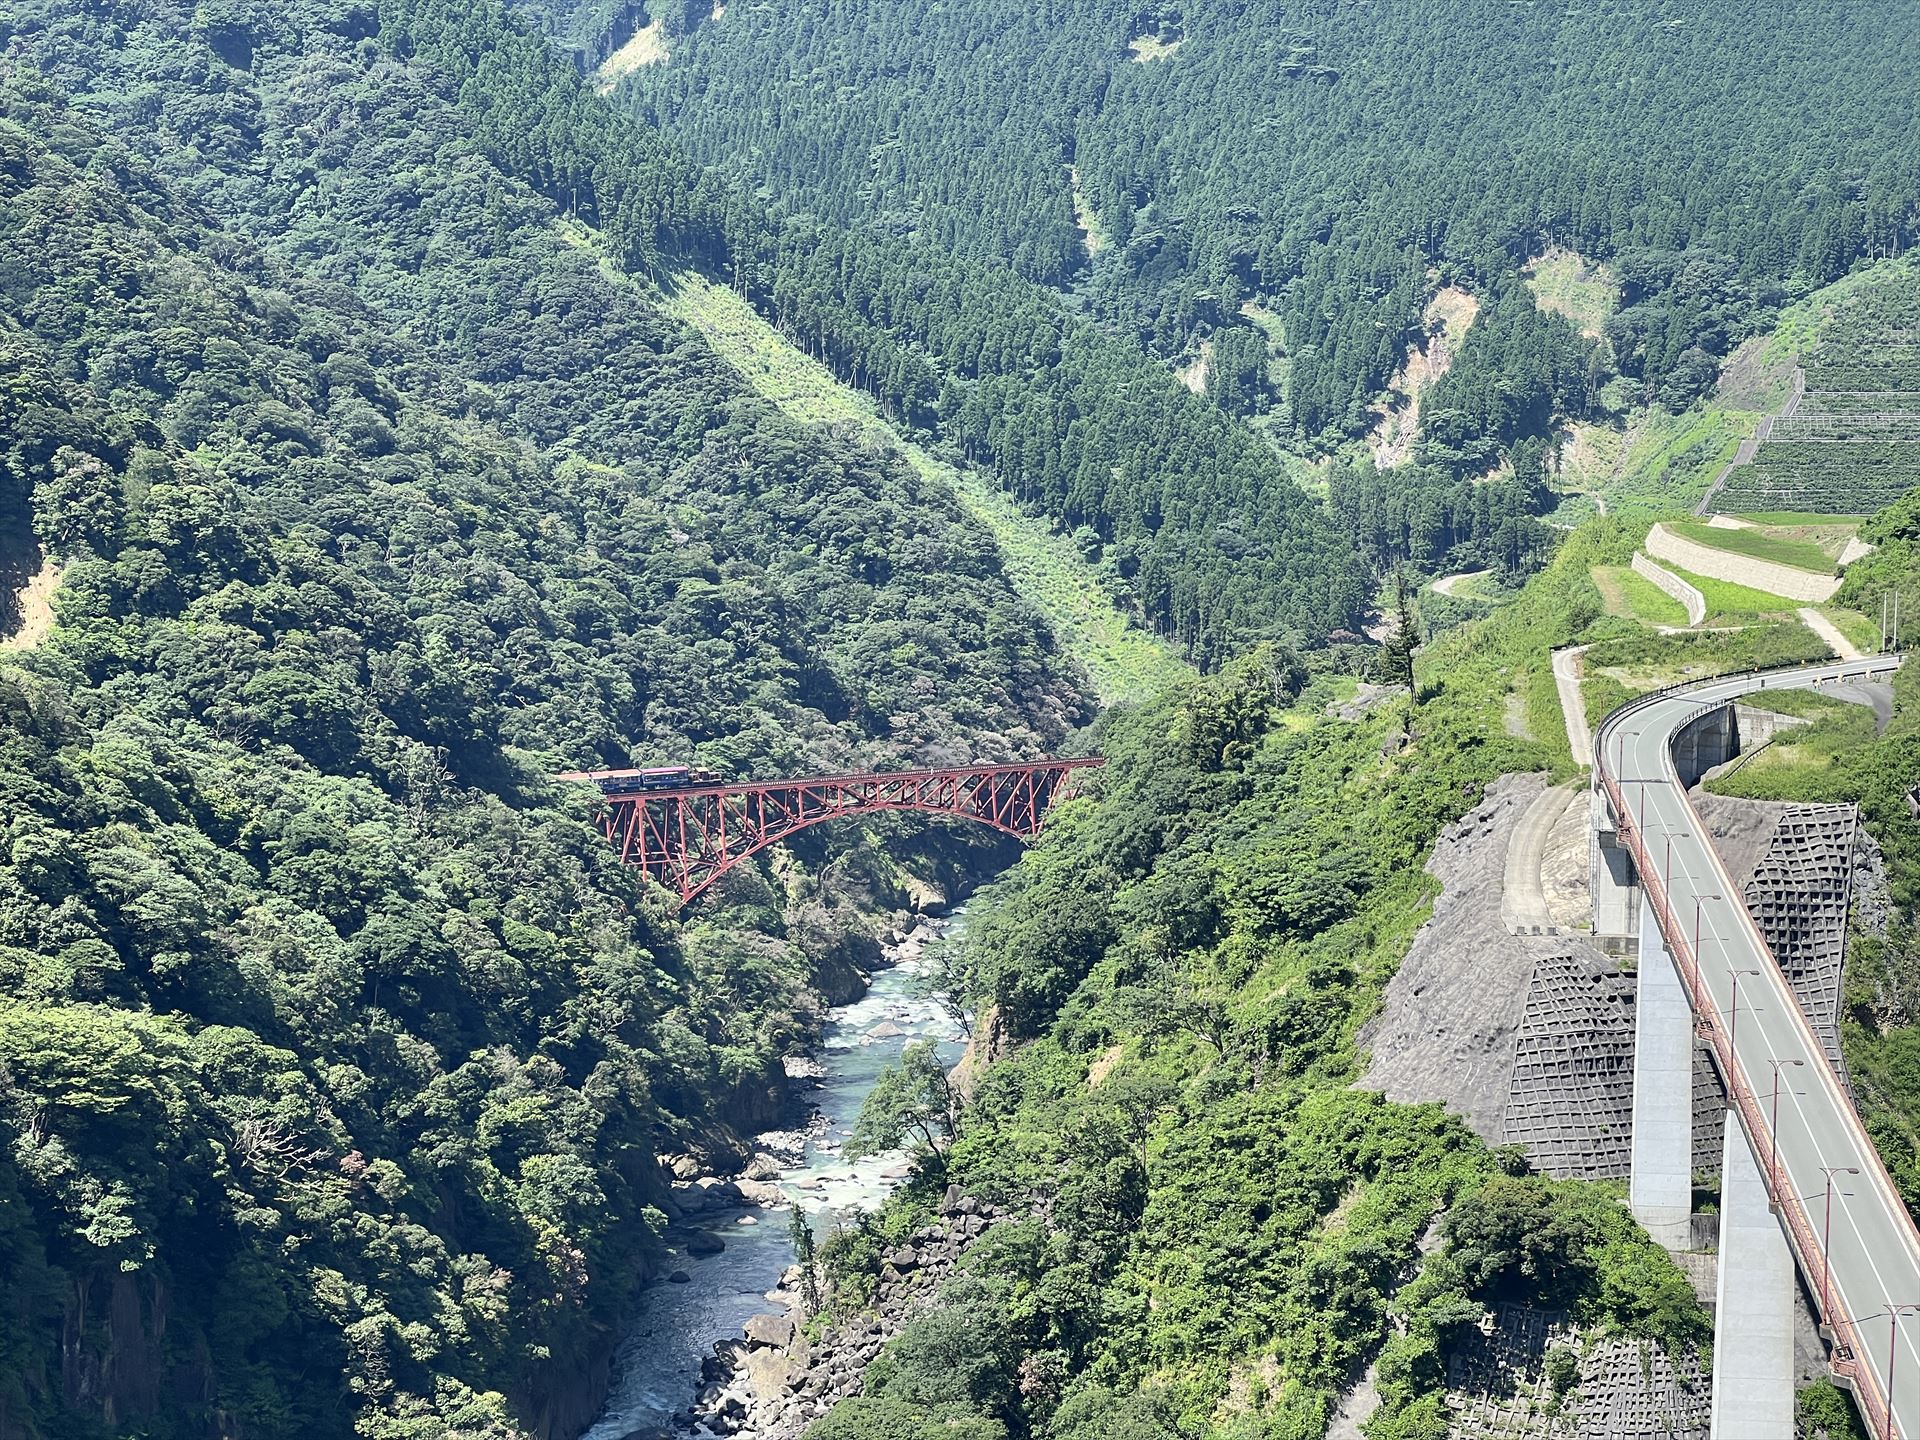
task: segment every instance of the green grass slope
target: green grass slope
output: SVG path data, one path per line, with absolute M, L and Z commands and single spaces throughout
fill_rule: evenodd
M 1083 662 L 1103 703 L 1141 698 L 1192 673 L 1174 650 L 1118 609 L 1096 570 L 1073 538 L 1055 531 L 1046 517 L 1024 511 L 987 475 L 974 467 L 952 463 L 903 438 L 880 416 L 869 395 L 838 382 L 827 368 L 808 357 L 732 290 L 690 270 L 676 273 L 666 286 L 666 310 L 696 327 L 755 391 L 803 423 L 846 423 L 902 454 L 923 477 L 947 487 L 993 538 L 1017 592 L 1048 617 L 1067 650 Z

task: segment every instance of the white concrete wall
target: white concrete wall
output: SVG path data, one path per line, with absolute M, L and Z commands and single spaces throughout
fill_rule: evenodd
M 1630 856 L 1613 828 L 1604 792 L 1596 784 L 1591 791 L 1590 856 L 1590 890 L 1593 907 L 1593 927 L 1596 940 L 1637 939 L 1636 920 L 1638 894 Z
M 1804 727 L 1812 722 L 1808 717 L 1787 715 L 1737 703 L 1734 708 L 1738 738 L 1736 753 L 1745 753 L 1771 741 L 1784 731 Z
M 1636 551 L 1632 561 L 1632 569 L 1678 602 L 1684 607 L 1689 625 L 1698 625 L 1704 620 L 1707 606 L 1702 592 L 1695 586 L 1654 562 L 1643 552 Z
M 1652 526 L 1645 543 L 1646 550 L 1653 556 L 1709 578 L 1739 584 L 1797 601 L 1819 603 L 1829 600 L 1842 583 L 1837 575 L 1821 576 L 1811 572 L 1710 547 L 1675 534 L 1662 523 Z

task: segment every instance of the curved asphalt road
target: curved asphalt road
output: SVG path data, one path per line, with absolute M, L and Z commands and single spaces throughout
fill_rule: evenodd
M 1595 744 L 1601 771 L 1619 781 L 1622 804 L 1636 815 L 1653 866 L 1670 865 L 1668 877 L 1644 876 L 1646 893 L 1665 891 L 1676 934 L 1666 937 L 1685 980 L 1696 909 L 1699 923 L 1699 979 L 1708 998 L 1695 1009 L 1733 1037 L 1737 1076 L 1757 1102 L 1747 1125 L 1763 1175 L 1768 1170 L 1775 1061 L 1803 1061 L 1780 1069 L 1775 1206 L 1790 1217 L 1796 1199 L 1804 1224 L 1786 1226 L 1810 1290 L 1818 1301 L 1830 1265 L 1831 1326 L 1839 1316 L 1838 1341 L 1857 1337 L 1856 1389 L 1886 1395 L 1892 1384 L 1893 1434 L 1903 1440 L 1920 1440 L 1920 1238 L 1859 1120 L 1681 785 L 1670 748 L 1673 737 L 1700 710 L 1764 688 L 1806 687 L 1890 670 L 1899 660 L 1884 656 L 1709 681 L 1625 707 L 1603 722 Z M 1857 1167 L 1860 1175 L 1837 1177 L 1826 1260 L 1820 1254 L 1828 1196 L 1827 1167 Z M 1866 1405 L 1875 1439 L 1884 1437 L 1885 1414 L 1871 1401 Z

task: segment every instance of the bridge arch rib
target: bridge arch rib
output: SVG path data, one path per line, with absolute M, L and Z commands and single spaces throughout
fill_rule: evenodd
M 563 778 L 595 781 L 609 802 L 603 830 L 624 862 L 647 873 L 687 904 L 752 855 L 800 831 L 833 820 L 892 810 L 944 814 L 975 821 L 1025 840 L 1037 834 L 1076 771 L 1104 765 L 1104 759 L 1089 757 L 940 770 L 866 773 L 784 781 L 632 787 L 637 772 L 576 772 Z

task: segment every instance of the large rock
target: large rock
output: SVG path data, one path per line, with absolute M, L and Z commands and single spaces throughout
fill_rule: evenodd
M 686 1248 L 689 1254 L 696 1256 L 712 1256 L 723 1252 L 726 1248 L 724 1240 L 706 1231 L 694 1231 L 689 1234 L 686 1240 Z
M 716 1207 L 714 1203 L 705 1193 L 690 1186 L 686 1186 L 677 1190 L 674 1197 L 679 1214 L 684 1218 L 699 1216 Z
M 756 1152 L 749 1163 L 743 1177 L 747 1181 L 768 1181 L 778 1179 L 783 1169 L 780 1161 L 765 1152 Z
M 903 1246 L 886 1256 L 886 1263 L 902 1273 L 915 1269 L 920 1264 L 920 1256 L 912 1246 Z
M 790 1317 L 774 1314 L 759 1314 L 750 1318 L 743 1329 L 747 1340 L 752 1346 L 783 1348 L 791 1343 L 795 1334 L 795 1326 Z
M 747 1357 L 745 1371 L 753 1396 L 762 1403 L 771 1402 L 781 1398 L 787 1393 L 795 1379 L 791 1363 L 784 1354 L 772 1349 L 757 1349 Z
M 785 1202 L 785 1194 L 778 1185 L 765 1181 L 750 1179 L 743 1179 L 733 1183 L 739 1195 L 747 1203 L 767 1207 L 779 1206 Z

